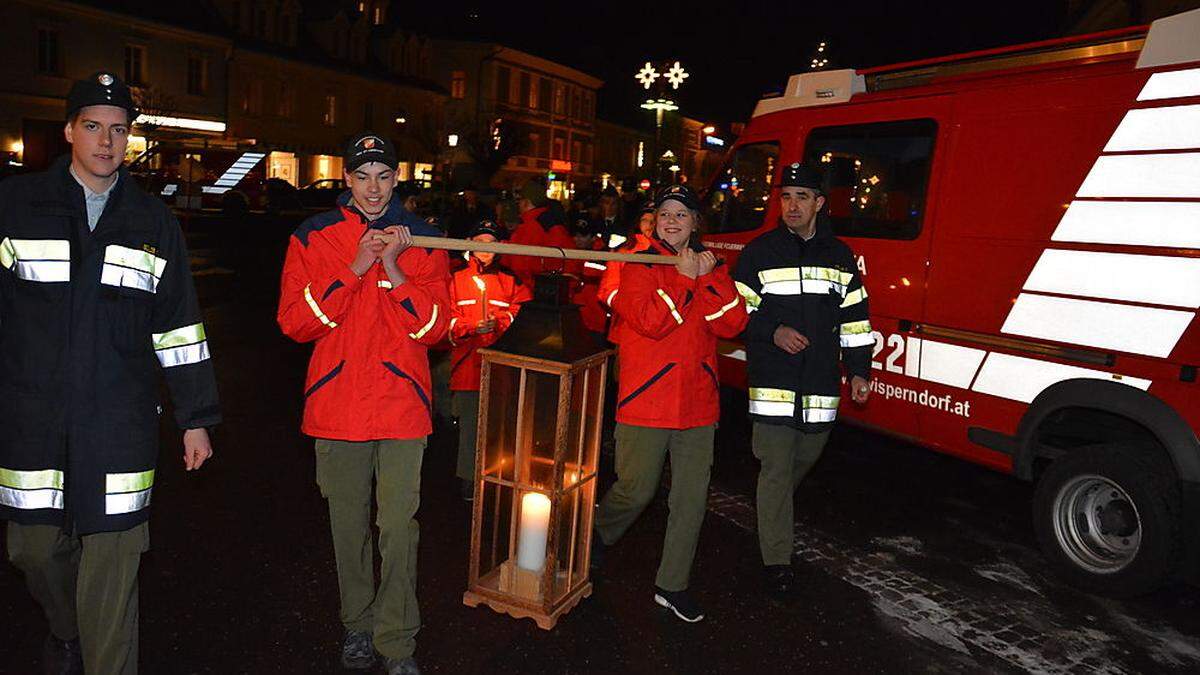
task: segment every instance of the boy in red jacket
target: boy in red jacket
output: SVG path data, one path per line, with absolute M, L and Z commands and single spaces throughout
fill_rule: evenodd
M 411 234 L 436 235 L 436 231 L 404 208 L 393 195 L 398 161 L 392 143 L 366 132 L 351 140 L 344 159 L 345 179 L 351 190 L 338 199 L 338 209 L 307 219 L 291 237 L 284 267 L 277 321 L 285 334 L 298 342 L 315 342 L 305 385 L 302 431 L 316 438 L 316 478 L 323 495 L 328 501 L 341 600 L 341 619 L 346 630 L 341 658 L 344 668 L 367 669 L 375 665 L 377 652 L 384 657 L 389 675 L 420 673 L 412 656 L 420 621 L 415 593 L 420 475 L 423 453 L 432 428 L 427 348 L 444 338 L 449 321 L 448 267 L 446 253 L 411 247 Z M 376 493 L 382 563 L 380 587 L 375 589 L 370 520 L 373 483 Z
M 716 422 L 719 418 L 719 384 L 716 371 L 716 339 L 736 337 L 748 320 L 747 310 L 726 268 L 692 238 L 699 222 L 698 199 L 688 187 L 676 185 L 662 190 L 656 200 L 656 234 L 648 247 L 637 252 L 677 255 L 676 265 L 624 264 L 613 310 L 625 327 L 620 342 L 616 438 L 617 481 L 602 500 L 596 513 L 593 558 L 623 535 L 655 495 L 666 455 L 671 457 L 670 511 L 656 584 L 655 602 L 689 623 L 705 617 L 687 589 L 706 504 Z
M 465 267 L 454 274 L 450 287 L 452 314 L 449 330 L 452 347 L 450 355 L 451 368 L 450 388 L 453 393 L 453 408 L 459 424 L 459 442 L 456 474 L 461 480 L 462 497 L 471 500 L 474 492 L 477 422 L 480 398 L 481 358 L 477 350 L 492 345 L 508 329 L 523 303 L 533 297 L 530 289 L 510 270 L 498 262 L 498 254 L 472 251 Z M 504 229 L 492 221 L 486 220 L 477 224 L 470 233 L 470 240 L 495 243 L 503 237 Z

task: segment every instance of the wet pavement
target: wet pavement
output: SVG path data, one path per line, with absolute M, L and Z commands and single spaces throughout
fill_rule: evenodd
M 757 465 L 750 452 L 744 407 L 732 393 L 718 436 L 710 504 L 691 585 L 709 617 L 697 625 L 684 624 L 652 603 L 654 573 L 666 517 L 665 490 L 606 559 L 593 593 L 548 633 L 525 621 L 461 604 L 467 573 L 469 506 L 458 497 L 453 430 L 443 429 L 432 437 L 423 468 L 419 592 L 423 622 L 416 655 L 425 673 L 732 673 L 761 671 L 839 673 L 1181 673 L 1200 672 L 1200 589 L 1176 586 L 1133 601 L 1114 601 L 1078 593 L 1054 579 L 1038 553 L 1029 520 L 1031 488 L 1011 478 L 854 428 L 838 428 L 823 459 L 798 492 L 796 539 L 800 588 L 790 604 L 773 603 L 763 596 L 752 503 Z M 143 557 L 141 576 L 141 661 L 143 673 L 335 673 L 341 631 L 327 511 L 315 485 L 312 442 L 298 433 L 300 395 L 308 349 L 282 338 L 273 320 L 278 271 L 287 229 L 267 220 L 234 230 L 209 221 L 190 225 L 194 262 L 227 420 L 215 437 L 217 457 L 197 474 L 183 472 L 178 432 L 165 426 L 151 525 L 152 550 Z M 0 673 L 35 673 L 46 624 L 13 567 L 0 563 Z

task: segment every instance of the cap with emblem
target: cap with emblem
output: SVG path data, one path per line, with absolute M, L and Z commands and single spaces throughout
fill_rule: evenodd
M 808 188 L 820 192 L 824 191 L 823 182 L 823 175 L 820 170 L 809 165 L 796 162 L 783 168 L 780 187 L 797 187 Z
M 473 238 L 477 236 L 485 235 L 491 235 L 498 241 L 503 240 L 507 233 L 505 229 L 491 220 L 482 220 L 473 227 L 468 238 Z
M 571 226 L 570 231 L 572 235 L 593 235 L 597 234 L 597 229 L 593 223 L 586 218 L 577 218 Z
M 677 201 L 693 211 L 699 210 L 699 201 L 694 191 L 690 188 L 684 185 L 671 185 L 661 190 L 657 195 L 654 201 L 654 205 L 655 209 L 660 208 L 662 204 L 669 200 Z
M 99 71 L 85 79 L 73 82 L 68 94 L 66 107 L 67 119 L 71 119 L 79 110 L 85 107 L 97 105 L 106 105 L 118 107 L 126 110 L 131 124 L 139 115 L 129 87 L 112 73 L 107 71 Z
M 654 213 L 656 210 L 656 202 L 652 200 L 648 200 L 642 204 L 639 210 L 639 216 L 643 214 L 650 213 Z
M 395 148 L 391 142 L 372 132 L 364 132 L 351 138 L 344 154 L 344 169 L 348 172 L 353 172 L 363 165 L 372 162 L 379 162 L 393 169 L 399 165 Z

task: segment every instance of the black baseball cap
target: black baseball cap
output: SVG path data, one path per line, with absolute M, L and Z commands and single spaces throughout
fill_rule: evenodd
M 685 185 L 672 185 L 664 188 L 658 193 L 654 201 L 654 208 L 657 209 L 661 207 L 663 203 L 669 200 L 677 201 L 694 211 L 699 211 L 699 200 L 694 191 Z
M 98 71 L 85 79 L 75 81 L 70 88 L 66 102 L 66 115 L 68 120 L 82 108 L 95 105 L 107 105 L 122 108 L 127 111 L 130 125 L 137 118 L 138 112 L 129 87 L 110 71 Z
M 486 234 L 492 235 L 498 241 L 502 241 L 505 237 L 507 233 L 505 229 L 491 220 L 482 220 L 472 228 L 468 236 L 470 238 Z
M 398 159 L 394 145 L 388 140 L 372 132 L 363 132 L 350 139 L 344 154 L 344 170 L 351 173 L 366 163 L 375 162 L 380 162 L 393 169 L 398 166 Z
M 796 162 L 783 168 L 780 187 L 799 187 L 808 188 L 819 192 L 823 191 L 823 173 L 818 169 L 809 165 Z

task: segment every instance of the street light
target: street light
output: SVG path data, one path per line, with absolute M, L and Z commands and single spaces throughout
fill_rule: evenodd
M 654 111 L 656 128 L 655 141 L 655 157 L 661 144 L 661 131 L 664 112 L 679 110 L 679 106 L 674 101 L 668 91 L 667 86 L 676 91 L 689 75 L 682 66 L 680 61 L 665 62 L 660 65 L 661 72 L 648 60 L 635 75 L 635 79 L 648 91 L 656 86 L 655 96 L 649 97 L 641 104 L 641 108 Z M 656 180 L 659 167 L 655 166 Z

